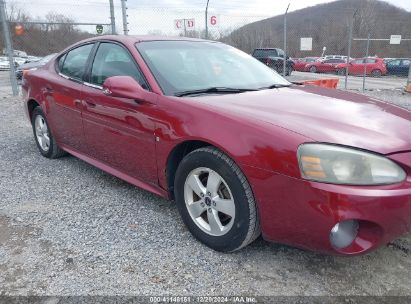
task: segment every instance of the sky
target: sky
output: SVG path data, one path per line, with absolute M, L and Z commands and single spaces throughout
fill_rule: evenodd
M 188 19 L 194 19 L 196 29 L 201 31 L 204 27 L 204 11 L 207 0 L 127 0 L 129 29 L 129 34 L 145 34 L 150 33 L 179 34 L 183 29 L 177 29 L 175 20 Z M 216 16 L 217 24 L 209 27 L 211 31 L 219 32 L 235 28 L 248 23 L 284 13 L 289 2 L 290 4 L 289 12 L 322 3 L 332 2 L 332 0 L 286 0 L 282 1 L 266 0 L 210 0 L 209 9 L 209 16 Z M 73 19 L 78 22 L 109 23 L 109 0 L 7 0 L 8 6 L 12 2 L 37 19 L 44 20 L 44 16 L 47 12 L 52 11 L 62 14 Z M 121 4 L 120 0 L 114 0 L 117 32 L 122 32 Z M 388 0 L 385 1 L 411 12 L 411 0 Z M 95 26 L 87 26 L 81 28 L 92 32 L 95 31 Z

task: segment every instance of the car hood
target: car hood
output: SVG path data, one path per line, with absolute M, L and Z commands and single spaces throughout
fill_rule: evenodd
M 402 151 L 411 151 L 411 112 L 397 106 L 358 94 L 312 86 L 296 86 L 294 87 L 250 92 L 239 94 L 219 95 L 195 97 L 196 100 L 223 113 L 250 120 L 257 120 L 272 124 L 287 129 L 305 136 L 309 140 L 351 146 L 386 154 Z

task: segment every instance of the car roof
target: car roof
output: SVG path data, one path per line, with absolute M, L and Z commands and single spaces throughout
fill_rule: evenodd
M 276 50 L 280 48 L 255 48 L 257 49 L 253 49 L 256 50 Z
M 80 45 L 93 42 L 104 41 L 112 41 L 121 43 L 125 45 L 131 45 L 139 42 L 148 41 L 189 41 L 204 42 L 219 43 L 221 42 L 208 40 L 194 38 L 180 37 L 170 37 L 162 36 L 142 35 L 139 36 L 135 35 L 102 35 L 82 40 L 69 46 L 58 53 L 59 55 L 63 54 L 69 50 L 75 48 Z
M 139 36 L 135 35 L 102 35 L 82 40 L 67 47 L 58 53 L 58 57 L 65 53 L 71 49 L 75 48 L 83 44 L 101 41 L 111 41 L 118 42 L 130 46 L 136 43 L 146 41 L 189 41 L 204 42 L 219 43 L 221 42 L 208 40 L 194 38 L 180 37 L 170 37 L 162 36 L 142 35 Z
M 145 41 L 209 41 L 207 40 L 195 38 L 161 36 L 145 35 L 103 35 L 102 36 L 98 36 L 81 41 L 83 42 L 90 41 L 107 40 L 111 40 L 120 42 L 135 43 Z M 213 42 L 215 41 L 211 41 L 209 42 Z

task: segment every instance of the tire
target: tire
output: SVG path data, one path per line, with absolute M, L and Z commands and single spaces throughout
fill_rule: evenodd
M 292 67 L 287 67 L 286 70 L 286 76 L 291 76 L 293 69 Z
M 55 141 L 53 136 L 51 130 L 48 125 L 47 120 L 41 108 L 36 106 L 32 113 L 31 121 L 32 125 L 33 133 L 37 146 L 40 152 L 44 157 L 52 159 L 58 158 L 63 156 L 67 154 L 66 152 L 59 148 Z
M 309 69 L 309 72 L 314 73 L 318 72 L 317 71 L 317 68 L 315 66 L 311 66 Z
M 375 69 L 377 70 L 372 70 L 371 75 L 373 77 L 374 77 L 378 78 L 382 76 L 382 74 L 381 70 Z
M 260 229 L 258 213 L 253 193 L 247 179 L 233 160 L 219 150 L 213 147 L 204 147 L 189 153 L 181 162 L 177 170 L 175 180 L 175 195 L 177 207 L 184 223 L 195 238 L 212 249 L 223 252 L 231 252 L 241 249 L 255 240 L 261 234 Z M 211 225 L 217 221 L 218 225 Z
M 336 74 L 341 76 L 345 76 L 345 71 L 346 73 L 345 69 L 338 69 L 336 73 Z

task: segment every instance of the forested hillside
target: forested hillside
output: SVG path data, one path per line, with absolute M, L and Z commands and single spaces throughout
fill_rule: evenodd
M 287 18 L 288 32 L 287 36 L 288 54 L 295 57 L 308 56 L 320 56 L 323 46 L 327 47 L 327 54 L 346 54 L 348 47 L 348 25 L 355 11 L 357 11 L 354 21 L 353 32 L 353 38 L 366 38 L 369 32 L 372 38 L 387 38 L 391 35 L 400 35 L 404 38 L 411 38 L 411 13 L 382 1 L 372 0 L 341 0 L 310 7 L 289 13 Z M 283 47 L 283 16 L 277 16 L 267 19 L 246 25 L 225 36 L 222 40 L 247 52 L 251 52 L 256 47 Z M 373 41 L 370 45 L 370 54 L 382 57 L 411 57 L 411 41 L 404 41 L 399 45 L 389 45 L 389 41 Z M 365 56 L 366 41 L 354 41 L 352 47 L 353 57 Z M 313 37 L 313 51 L 300 51 L 300 37 Z

